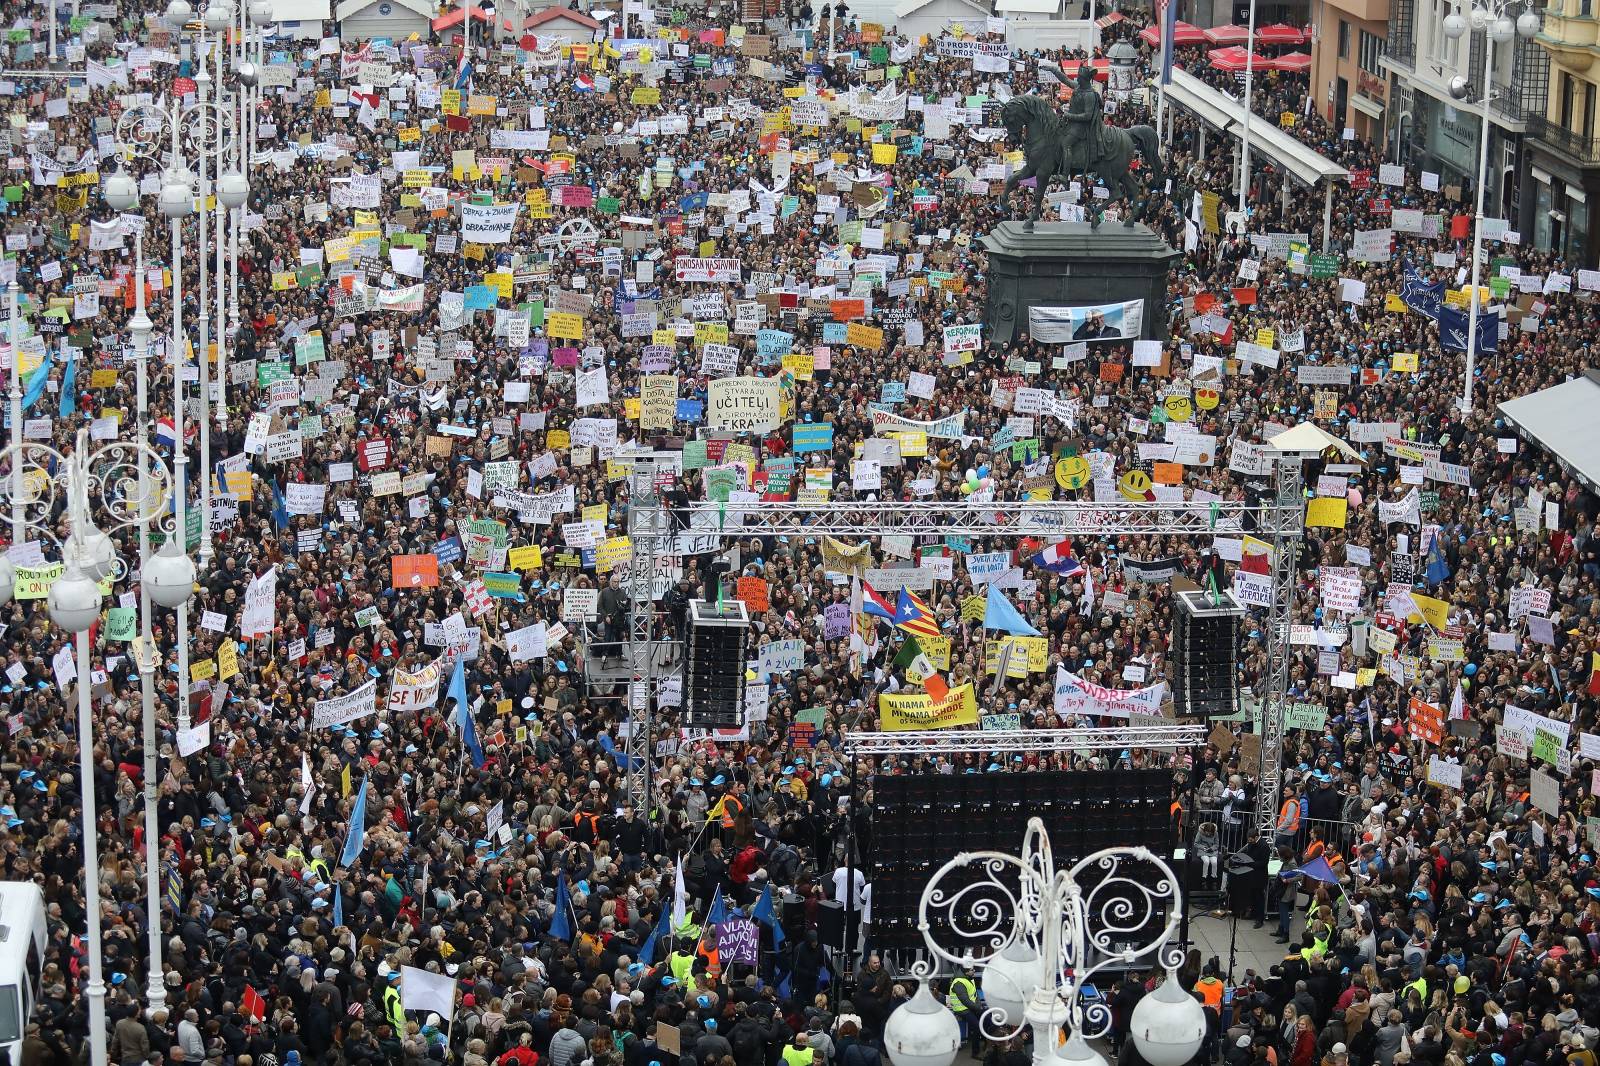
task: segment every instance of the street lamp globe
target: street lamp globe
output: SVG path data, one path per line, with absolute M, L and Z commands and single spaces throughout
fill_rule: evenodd
M 1169 970 L 1166 979 L 1153 993 L 1142 998 L 1130 1018 L 1130 1031 L 1137 1050 L 1148 1066 L 1183 1066 L 1193 1058 L 1200 1048 L 1207 1030 L 1207 1024 L 1203 1008 L 1192 996 L 1183 990 L 1174 972 Z
M 120 212 L 129 210 L 137 203 L 138 195 L 137 185 L 129 175 L 121 171 L 110 174 L 106 179 L 103 188 L 103 196 L 107 204 L 113 209 Z
M 247 88 L 254 88 L 259 79 L 259 72 L 255 63 L 248 61 L 243 61 L 236 67 L 236 75 L 241 85 Z
M 1507 16 L 1501 16 L 1490 24 L 1488 32 L 1491 40 L 1497 43 L 1501 43 L 1510 40 L 1516 32 L 1515 22 Z
M 1461 38 L 1467 31 L 1467 22 L 1459 13 L 1453 12 L 1444 18 L 1442 28 L 1446 37 L 1453 40 Z
M 1105 1057 L 1090 1047 L 1079 1031 L 1074 1031 L 1056 1053 L 1056 1062 L 1062 1066 L 1109 1066 Z
M 164 184 L 159 195 L 159 208 L 163 216 L 173 220 L 184 218 L 193 211 L 193 194 L 188 184 L 173 179 Z
M 1516 27 L 1518 34 L 1525 38 L 1534 38 L 1539 32 L 1541 27 L 1539 17 L 1533 10 L 1527 10 L 1516 19 Z
M 1036 951 L 1024 941 L 1014 938 L 986 964 L 980 981 L 984 1004 L 999 1014 L 1004 1025 L 1009 1028 L 1015 1028 L 1023 1023 L 1026 1005 L 1041 981 L 1042 966 Z
M 1491 21 L 1488 11 L 1473 5 L 1469 12 L 1469 23 L 1474 32 L 1480 32 L 1485 31 Z
M 204 9 L 202 20 L 206 29 L 217 32 L 227 29 L 231 20 L 231 15 L 228 9 L 215 2 Z
M 247 179 L 238 171 L 229 171 L 221 176 L 218 181 L 218 197 L 223 206 L 230 209 L 242 207 L 248 198 L 249 188 Z
M 180 29 L 188 23 L 193 13 L 193 9 L 187 0 L 171 0 L 165 11 L 165 19 L 169 25 Z
M 10 602 L 13 595 L 16 576 L 16 566 L 7 555 L 0 554 L 0 607 Z
M 82 536 L 77 555 L 81 569 L 94 581 L 102 581 L 114 573 L 116 565 L 116 553 L 115 546 L 110 537 L 91 523 L 88 527 L 87 533 Z
M 194 563 L 180 551 L 175 538 L 168 540 L 161 550 L 147 561 L 142 571 L 142 581 L 149 591 L 152 602 L 164 608 L 176 609 L 188 602 L 193 593 L 193 586 L 196 573 Z
M 83 570 L 76 559 L 69 557 L 62 574 L 51 587 L 48 594 L 48 610 L 52 622 L 68 632 L 75 634 L 88 630 L 100 616 L 101 596 L 98 586 Z
M 951 1066 L 961 1045 L 960 1025 L 952 1012 L 931 995 L 929 982 L 924 980 L 913 997 L 894 1011 L 885 1025 L 883 1036 L 893 1066 Z
M 248 9 L 250 20 L 257 28 L 264 28 L 273 22 L 273 9 L 268 0 L 253 0 Z

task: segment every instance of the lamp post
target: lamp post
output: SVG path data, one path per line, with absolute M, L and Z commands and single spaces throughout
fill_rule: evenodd
M 1110 1030 L 1112 1012 L 1102 999 L 1085 1007 L 1080 994 L 1100 970 L 1159 951 L 1169 975 L 1160 988 L 1140 1001 L 1130 1020 L 1131 1037 L 1148 1066 L 1184 1066 L 1200 1048 L 1207 1028 L 1203 1008 L 1177 984 L 1175 971 L 1183 959 L 1183 945 L 1173 939 L 1182 915 L 1177 880 L 1168 865 L 1145 848 L 1112 848 L 1093 853 L 1067 869 L 1056 869 L 1042 820 L 1033 817 L 1028 824 L 1021 857 L 990 851 L 959 854 L 933 874 L 919 901 L 919 926 L 929 952 L 938 959 L 965 967 L 981 966 L 984 1010 L 974 1022 L 992 1039 L 1010 1039 L 1027 1026 L 1032 1028 L 1034 1066 L 1107 1066 L 1106 1060 L 1086 1043 Z M 887 1021 L 883 1037 L 893 1066 L 950 1066 L 961 1044 L 959 1024 L 951 1011 L 929 992 L 933 965 L 921 960 L 912 967 L 922 986 Z M 1164 913 L 1160 935 L 1146 939 L 1144 929 Z M 1057 1051 L 1063 1031 L 1071 1034 Z
M 1453 10 L 1443 21 L 1443 31 L 1448 39 L 1457 40 L 1468 34 L 1468 28 L 1485 33 L 1483 81 L 1480 103 L 1481 120 L 1471 272 L 1471 288 L 1466 355 L 1465 379 L 1459 407 L 1464 415 L 1472 411 L 1480 309 L 1480 263 L 1490 127 L 1490 105 L 1493 88 L 1494 55 L 1498 45 L 1518 37 L 1529 40 L 1539 32 L 1541 21 L 1530 5 L 1525 5 L 1521 15 L 1513 20 L 1510 13 L 1517 5 L 1507 0 L 1484 0 L 1471 6 L 1468 18 Z M 1457 99 L 1464 99 L 1470 90 L 1467 79 L 1457 76 L 1449 83 L 1450 94 Z
M 171 562 L 152 568 L 148 523 L 139 524 L 140 596 L 140 639 L 133 654 L 140 674 L 144 773 L 146 877 L 149 947 L 148 1007 L 152 1015 L 164 1005 L 165 989 L 162 962 L 160 858 L 159 831 L 157 815 L 158 744 L 154 689 L 157 657 L 152 628 L 152 602 L 169 609 L 186 603 L 192 594 L 192 565 L 177 564 L 176 574 Z M 135 232 L 135 262 L 136 310 L 129 322 L 136 375 L 136 443 L 140 449 L 139 492 L 141 500 L 166 499 L 152 495 L 152 472 L 143 457 L 150 452 L 148 367 L 154 326 L 146 313 L 145 277 L 142 232 Z M 137 185 L 126 173 L 117 172 L 107 177 L 102 194 L 108 205 L 121 213 L 138 203 Z M 156 579 L 164 582 L 153 597 L 151 588 Z
M 1253 83 L 1254 51 L 1254 40 L 1257 8 L 1256 0 L 1250 0 L 1248 17 L 1241 143 L 1239 186 L 1239 210 L 1248 225 L 1250 133 Z
M 1 505 L 10 509 L 12 520 L 59 548 L 64 570 L 49 589 L 47 603 L 50 621 L 75 637 L 80 793 L 89 964 L 85 992 L 88 1007 L 90 1060 L 93 1066 L 107 1066 L 108 1056 L 99 885 L 97 806 L 94 785 L 91 651 L 88 631 L 101 615 L 102 598 L 99 583 L 117 574 L 121 565 L 110 537 L 96 526 L 91 516 L 91 496 L 96 497 L 113 531 L 146 524 L 160 516 L 160 503 L 171 483 L 160 457 L 145 445 L 114 442 L 90 453 L 88 430 L 79 429 L 71 456 L 34 442 L 5 448 L 0 459 L 14 473 L 23 472 L 21 493 L 10 491 L 19 481 L 12 477 Z M 67 541 L 59 543 L 52 531 L 56 510 L 54 470 L 66 493 Z M 0 582 L 0 603 L 10 600 L 13 584 Z M 15 576 L 12 562 L 0 564 L 0 577 Z

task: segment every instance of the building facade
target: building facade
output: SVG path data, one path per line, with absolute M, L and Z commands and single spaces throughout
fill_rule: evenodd
M 1487 160 L 1485 214 L 1503 219 L 1518 233 L 1532 233 L 1536 199 L 1531 190 L 1528 144 L 1532 139 L 1530 128 L 1546 113 L 1551 57 L 1539 40 L 1516 37 L 1495 45 L 1479 30 L 1453 40 L 1444 35 L 1443 20 L 1455 8 L 1444 0 L 1390 0 L 1389 44 L 1380 64 L 1392 77 L 1385 120 L 1387 159 L 1439 174 L 1442 188 L 1459 187 L 1464 205 L 1473 204 L 1478 166 L 1486 47 L 1494 47 L 1489 111 L 1490 133 Z M 1464 101 L 1450 95 L 1450 82 L 1459 75 L 1470 87 Z
M 1389 79 L 1381 64 L 1389 32 L 1390 0 L 1321 0 L 1313 5 L 1311 85 L 1319 112 L 1337 129 L 1353 128 L 1356 138 L 1378 141 L 1382 136 L 1384 113 L 1388 103 Z
M 1533 221 L 1531 239 L 1537 247 L 1563 254 L 1571 267 L 1594 268 L 1600 259 L 1600 220 L 1593 221 L 1589 201 L 1600 195 L 1600 122 L 1596 122 L 1600 103 L 1600 45 L 1593 0 L 1554 0 L 1544 13 L 1543 30 L 1537 39 L 1550 55 L 1546 110 L 1530 120 L 1529 154 Z

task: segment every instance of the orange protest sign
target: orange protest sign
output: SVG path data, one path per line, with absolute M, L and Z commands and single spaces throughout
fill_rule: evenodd
M 392 587 L 397 589 L 414 588 L 431 588 L 438 587 L 440 583 L 437 555 L 433 554 L 422 555 L 400 555 L 392 556 Z
M 768 582 L 762 577 L 741 577 L 738 579 L 736 598 L 744 603 L 752 614 L 765 613 L 769 608 Z

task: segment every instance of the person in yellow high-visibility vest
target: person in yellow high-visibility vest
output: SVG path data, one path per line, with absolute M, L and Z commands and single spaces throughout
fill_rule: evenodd
M 946 1006 L 957 1018 L 962 1039 L 966 1040 L 970 1036 L 973 1057 L 978 1057 L 981 1050 L 981 1021 L 982 1009 L 978 1001 L 979 997 L 978 989 L 973 977 L 973 968 L 969 966 L 949 982 L 946 998 Z
M 399 977 L 398 973 L 390 972 L 389 982 L 382 995 L 384 1010 L 397 1036 L 404 1036 L 407 1023 L 398 984 Z
M 791 1044 L 784 1047 L 782 1055 L 784 1066 L 815 1066 L 815 1050 L 809 1045 L 807 1032 L 802 1031 L 796 1033 Z
M 681 946 L 676 948 L 668 957 L 669 970 L 674 978 L 682 985 L 687 986 L 692 970 L 695 957 L 691 950 L 686 950 Z

